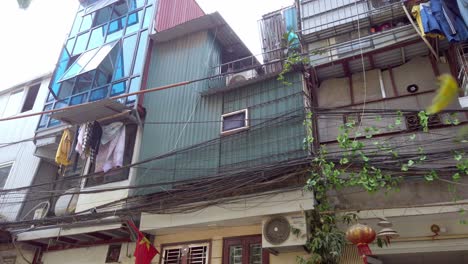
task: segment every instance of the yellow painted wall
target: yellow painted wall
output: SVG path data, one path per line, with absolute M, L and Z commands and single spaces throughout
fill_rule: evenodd
M 156 235 L 155 244 L 161 252 L 161 245 L 171 243 L 181 243 L 200 240 L 211 240 L 212 245 L 211 252 L 211 259 L 210 264 L 222 264 L 223 238 L 230 237 L 262 234 L 261 225 L 255 225 L 251 226 L 223 227 L 196 230 L 180 232 L 166 235 Z M 305 251 L 300 252 L 281 253 L 277 256 L 270 254 L 270 264 L 296 264 L 296 260 L 297 256 L 305 256 Z M 155 263 L 159 263 L 159 255 L 152 261 Z

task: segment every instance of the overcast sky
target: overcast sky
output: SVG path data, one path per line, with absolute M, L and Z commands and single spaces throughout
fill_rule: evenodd
M 2 0 L 2 14 L 0 18 L 0 33 L 2 34 L 0 44 L 0 90 L 8 88 L 16 84 L 30 79 L 53 70 L 66 35 L 70 29 L 78 4 L 78 0 L 34 0 L 28 10 L 19 10 L 16 0 Z M 202 9 L 209 14 L 218 10 L 254 54 L 260 53 L 260 39 L 258 30 L 257 21 L 264 14 L 293 4 L 294 0 L 197 0 Z

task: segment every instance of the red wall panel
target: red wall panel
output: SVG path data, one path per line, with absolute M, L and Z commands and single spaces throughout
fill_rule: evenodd
M 196 18 L 206 15 L 195 0 L 159 0 L 158 12 L 157 12 L 155 29 L 159 32 L 170 28 Z

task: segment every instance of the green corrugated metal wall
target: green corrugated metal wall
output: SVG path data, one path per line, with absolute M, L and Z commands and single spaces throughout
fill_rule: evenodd
M 199 147 L 142 165 L 138 169 L 138 173 L 135 184 L 141 185 L 213 175 L 222 170 L 278 161 L 305 155 L 302 149 L 302 140 L 306 134 L 302 125 L 303 115 L 303 103 L 301 78 L 299 74 L 293 74 L 287 77 L 294 85 L 286 86 L 273 79 L 234 90 L 226 93 L 201 97 L 200 92 L 207 89 L 209 83 L 201 82 L 151 93 L 145 95 L 144 104 L 147 110 L 140 159 L 143 160 L 197 144 L 212 140 L 210 144 L 203 144 Z M 214 73 L 212 67 L 221 63 L 221 49 L 209 32 L 200 32 L 166 43 L 158 44 L 153 47 L 147 87 L 154 87 L 208 76 Z M 220 138 L 220 120 L 222 114 L 242 109 L 248 108 L 251 121 L 251 130 Z M 163 190 L 159 188 L 150 189 L 146 188 L 138 191 L 133 194 L 144 194 Z M 168 124 L 147 124 L 152 122 L 168 122 Z M 280 117 L 277 121 L 268 118 Z

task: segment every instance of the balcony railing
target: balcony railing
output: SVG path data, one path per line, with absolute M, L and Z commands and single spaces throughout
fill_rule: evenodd
M 305 0 L 301 2 L 301 23 L 302 27 L 301 34 L 306 42 L 310 42 L 331 37 L 337 35 L 345 33 L 351 30 L 381 23 L 406 16 L 401 6 L 401 2 L 407 2 L 398 0 Z

